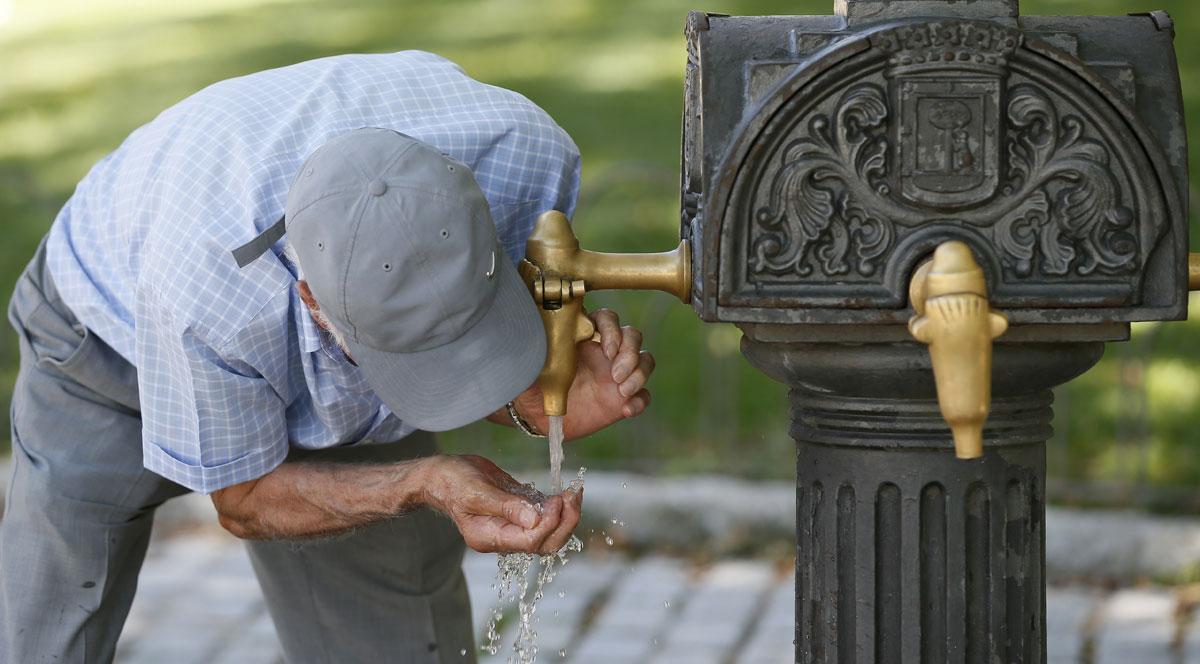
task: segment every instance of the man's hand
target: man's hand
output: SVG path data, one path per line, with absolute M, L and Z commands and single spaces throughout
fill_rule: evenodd
M 650 392 L 644 387 L 656 363 L 648 351 L 641 350 L 642 333 L 632 326 L 620 326 L 617 314 L 605 308 L 589 314 L 600 336 L 599 342 L 589 340 L 578 343 L 578 372 L 568 394 L 567 413 L 563 422 L 565 439 L 571 440 L 589 435 L 622 419 L 639 415 L 647 408 L 651 400 Z M 544 415 L 541 389 L 536 382 L 514 401 L 514 405 L 522 416 L 542 432 L 548 431 L 548 418 Z
M 547 555 L 557 552 L 566 542 L 580 520 L 582 491 L 568 490 L 561 494 L 548 497 L 535 490 L 525 488 L 507 473 L 485 458 L 473 455 L 430 457 L 427 461 L 425 487 L 421 502 L 448 515 L 454 522 L 470 547 L 479 552 L 508 552 L 519 551 Z
M 479 551 L 554 553 L 563 546 L 580 520 L 581 490 L 548 497 L 525 487 L 486 458 L 475 456 L 433 456 L 392 464 L 359 464 L 306 462 L 286 462 L 260 478 L 215 491 L 211 496 L 222 525 L 236 536 L 248 539 L 305 539 L 333 536 L 423 507 L 440 510 L 452 518 L 469 546 Z

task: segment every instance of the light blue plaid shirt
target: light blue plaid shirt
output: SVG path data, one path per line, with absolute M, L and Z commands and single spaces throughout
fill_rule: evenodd
M 569 136 L 543 111 L 521 95 L 472 80 L 457 65 L 433 54 L 412 51 L 393 54 L 337 56 L 213 84 L 160 114 L 93 167 L 59 214 L 50 232 L 47 251 L 54 283 L 77 318 L 138 368 L 146 468 L 203 494 L 262 476 L 282 462 L 291 445 L 315 449 L 370 440 L 395 441 L 411 431 L 376 398 L 360 373 L 329 342 L 298 297 L 294 268 L 279 257 L 284 243 L 240 270 L 230 252 L 281 218 L 290 183 L 305 158 L 331 137 L 365 126 L 392 128 L 431 144 L 471 167 L 489 202 L 501 242 L 510 259 L 518 260 L 537 214 L 554 208 L 572 215 L 579 185 L 579 152 Z

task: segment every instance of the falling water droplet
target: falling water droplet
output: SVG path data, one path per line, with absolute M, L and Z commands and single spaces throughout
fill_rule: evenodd
M 622 488 L 627 488 L 627 483 L 623 482 L 621 484 Z
M 612 525 L 613 524 L 617 524 L 619 522 L 617 518 L 615 517 L 614 516 L 611 520 Z
M 558 651 L 558 655 L 561 659 L 566 657 L 566 653 L 565 649 L 559 649 Z
M 497 595 L 499 600 L 517 604 L 517 636 L 512 645 L 516 658 L 509 658 L 509 662 L 524 664 L 533 664 L 537 651 L 535 625 L 541 622 L 541 616 L 534 615 L 538 601 L 542 598 L 544 589 L 553 579 L 559 566 L 566 563 L 568 552 L 579 552 L 582 548 L 582 542 L 572 535 L 566 544 L 554 555 L 541 557 L 536 583 L 532 582 L 528 573 L 532 566 L 535 557 L 531 554 L 519 553 L 498 556 L 498 566 Z M 487 627 L 487 644 L 481 649 L 492 655 L 497 654 L 500 649 L 498 625 L 504 615 L 498 608 L 492 608 Z M 582 483 L 582 468 L 580 475 L 572 484 Z M 560 597 L 565 595 L 565 591 L 560 591 Z
M 560 590 L 558 594 L 559 597 L 561 598 L 565 597 L 566 594 L 564 590 Z
M 670 606 L 670 602 L 668 601 L 664 601 L 664 606 L 665 608 L 669 608 Z
M 465 656 L 467 654 L 467 650 L 465 648 L 460 650 L 460 654 L 461 656 Z
M 608 546 L 612 546 L 614 545 L 614 541 L 612 537 L 610 536 L 605 536 L 605 541 Z

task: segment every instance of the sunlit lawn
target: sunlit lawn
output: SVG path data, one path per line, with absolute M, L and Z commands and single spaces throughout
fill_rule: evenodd
M 576 224 L 585 247 L 618 251 L 654 251 L 670 248 L 677 236 L 678 160 L 684 53 L 682 26 L 689 8 L 738 14 L 830 14 L 832 1 L 794 0 L 716 3 L 553 0 L 369 0 L 353 2 L 306 0 L 209 0 L 202 2 L 131 0 L 66 0 L 52 3 L 0 0 L 0 214 L 7 232 L 0 249 L 0 291 L 7 291 L 78 178 L 130 131 L 191 92 L 221 79 L 337 53 L 427 49 L 452 58 L 479 80 L 518 90 L 547 109 L 571 133 L 583 152 L 585 189 Z M 784 389 L 749 368 L 738 353 L 736 329 L 701 324 L 689 309 L 656 296 L 600 297 L 646 330 L 660 365 L 654 379 L 654 415 L 576 445 L 571 453 L 602 465 L 674 471 L 717 470 L 784 479 L 792 474 Z M 1200 454 L 1192 454 L 1193 433 L 1200 424 L 1200 324 L 1160 325 L 1149 370 L 1151 451 L 1146 455 L 1148 477 L 1162 483 L 1200 483 Z M 1070 387 L 1067 455 L 1051 450 L 1054 472 L 1080 477 L 1125 478 L 1136 472 L 1125 448 L 1115 444 L 1126 404 L 1112 347 L 1102 365 Z M 1196 113 L 1200 48 L 1191 36 L 1200 26 L 1200 11 L 1188 0 L 1162 0 L 1150 6 L 1124 1 L 1042 0 L 1021 3 L 1025 14 L 1114 14 L 1163 8 L 1171 12 L 1183 37 L 1177 41 L 1187 106 Z M 451 448 L 478 450 L 515 464 L 538 465 L 543 451 L 504 431 L 477 425 L 449 437 Z M 0 336 L 0 400 L 6 401 L 15 369 L 15 338 L 5 325 Z

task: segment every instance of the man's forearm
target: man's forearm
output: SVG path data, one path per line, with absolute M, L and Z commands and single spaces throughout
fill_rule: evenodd
M 223 526 L 239 537 L 249 539 L 308 539 L 332 536 L 401 514 L 422 505 L 424 458 L 400 463 L 382 464 L 355 464 L 308 462 L 286 462 L 261 478 L 214 492 L 212 498 Z

